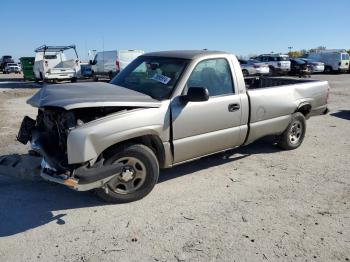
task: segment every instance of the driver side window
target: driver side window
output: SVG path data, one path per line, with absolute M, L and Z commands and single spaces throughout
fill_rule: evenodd
M 232 94 L 234 93 L 234 89 L 233 84 L 231 71 L 228 63 L 226 59 L 221 58 L 219 59 L 213 59 L 205 60 L 197 64 L 191 75 L 188 80 L 187 87 L 203 87 L 207 88 L 209 92 L 209 96 L 216 96 Z

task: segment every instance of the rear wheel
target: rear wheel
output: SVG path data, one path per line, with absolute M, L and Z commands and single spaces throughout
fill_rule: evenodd
M 324 72 L 327 74 L 331 74 L 333 71 L 332 67 L 330 66 L 326 66 Z
M 105 188 L 96 189 L 96 194 L 102 199 L 108 202 L 117 203 L 125 203 L 138 200 L 148 195 L 157 182 L 159 174 L 159 166 L 157 158 L 151 149 L 141 144 L 134 145 L 127 145 L 123 148 L 119 148 L 110 154 L 105 161 L 105 165 L 109 165 L 121 163 L 126 165 L 122 173 L 116 176 L 105 185 Z
M 113 72 L 109 72 L 108 76 L 109 74 L 109 79 L 112 80 L 114 75 Z
M 73 83 L 77 82 L 77 78 L 76 77 L 72 77 L 74 78 L 71 78 L 71 82 Z
M 306 122 L 305 118 L 303 114 L 299 112 L 297 112 L 292 115 L 292 119 L 286 130 L 278 137 L 278 145 L 282 148 L 286 150 L 292 150 L 298 148 L 302 143 L 304 139 L 306 130 Z

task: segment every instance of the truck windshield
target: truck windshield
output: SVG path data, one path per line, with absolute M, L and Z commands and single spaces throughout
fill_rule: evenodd
M 132 62 L 113 79 L 112 79 L 110 83 L 148 95 L 155 99 L 160 100 L 168 99 L 172 92 L 189 61 L 185 59 L 141 56 Z

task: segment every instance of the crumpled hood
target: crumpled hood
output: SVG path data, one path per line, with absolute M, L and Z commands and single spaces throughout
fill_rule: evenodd
M 68 110 L 77 108 L 94 107 L 111 107 L 115 106 L 126 107 L 160 107 L 161 103 L 147 95 L 125 88 L 111 84 L 100 82 L 88 82 L 83 83 L 48 85 L 44 87 L 30 98 L 27 103 L 38 108 L 47 106 L 60 107 Z

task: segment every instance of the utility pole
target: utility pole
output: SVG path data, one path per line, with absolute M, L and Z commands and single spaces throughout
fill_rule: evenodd
M 293 48 L 292 46 L 291 46 L 288 47 L 289 51 L 290 53 Z

